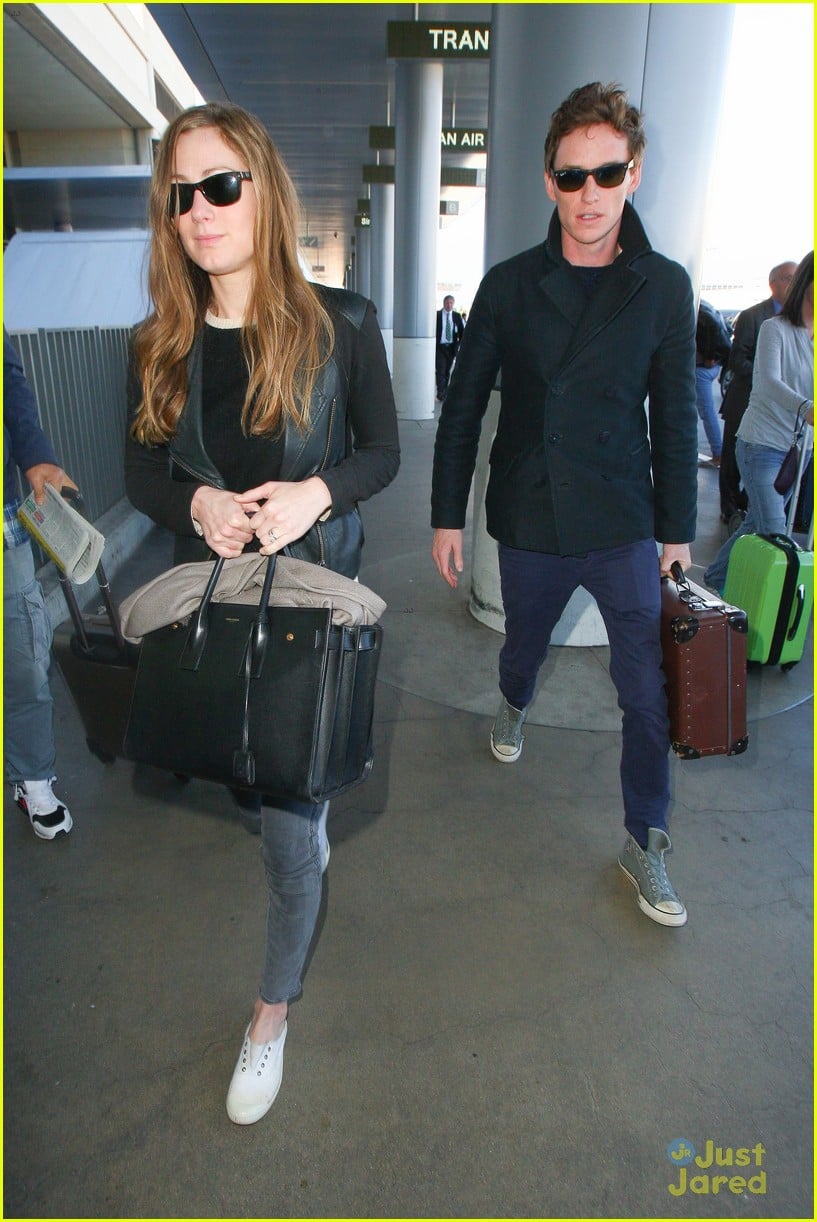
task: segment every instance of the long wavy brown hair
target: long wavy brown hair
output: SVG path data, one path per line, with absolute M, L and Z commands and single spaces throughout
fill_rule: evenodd
M 154 310 L 136 331 L 132 352 L 143 393 L 131 431 L 140 444 L 164 444 L 173 437 L 187 397 L 187 359 L 211 299 L 209 276 L 188 258 L 167 205 L 174 171 L 176 143 L 182 134 L 205 127 L 215 127 L 237 155 L 237 168 L 249 168 L 257 200 L 254 237 L 254 276 L 247 313 L 242 325 L 242 345 L 249 371 L 249 383 L 241 423 L 246 434 L 274 434 L 289 420 L 302 430 L 308 425 L 310 397 L 318 371 L 331 354 L 334 342 L 332 322 L 298 262 L 298 200 L 292 181 L 267 131 L 255 117 L 233 104 L 210 103 L 184 111 L 171 122 L 158 145 L 148 207 L 152 238 L 147 282 Z

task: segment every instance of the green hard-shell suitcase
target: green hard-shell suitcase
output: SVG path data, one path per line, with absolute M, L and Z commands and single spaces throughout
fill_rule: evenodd
M 813 552 L 803 550 L 787 535 L 744 535 L 735 542 L 730 555 L 724 592 L 725 601 L 745 609 L 748 619 L 747 660 L 781 666 L 786 669 L 796 664 L 802 657 L 813 607 L 814 589 Z

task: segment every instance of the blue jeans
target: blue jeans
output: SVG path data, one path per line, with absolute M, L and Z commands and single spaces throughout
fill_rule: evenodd
M 720 457 L 722 448 L 722 438 L 713 396 L 713 383 L 719 375 L 721 368 L 718 364 L 710 368 L 702 366 L 696 366 L 695 372 L 696 394 L 696 404 L 699 417 L 703 424 L 705 432 L 713 457 Z
M 262 1000 L 271 1004 L 289 1001 L 300 993 L 302 972 L 315 929 L 321 900 L 322 877 L 328 858 L 326 827 L 329 802 L 316 804 L 283 800 L 275 807 L 265 805 L 261 807 L 261 847 L 268 887 L 268 899 L 265 966 L 259 992 Z
M 660 574 L 655 542 L 649 538 L 629 545 L 591 552 L 582 557 L 551 555 L 499 546 L 500 581 L 506 620 L 506 639 L 499 658 L 500 691 L 513 707 L 525 709 L 532 699 L 539 669 L 544 662 L 553 630 L 573 592 L 581 584 L 596 600 L 607 630 L 610 647 L 611 673 L 623 714 L 620 775 L 627 831 L 645 848 L 650 826 L 666 830 L 669 798 L 669 727 L 660 641 Z
M 748 507 L 746 516 L 740 528 L 726 540 L 712 563 L 706 570 L 704 579 L 707 585 L 722 592 L 725 586 L 729 557 L 736 540 L 746 534 L 786 533 L 786 499 L 774 489 L 774 481 L 786 452 L 774 448 L 747 442 L 738 437 L 736 441 L 736 457 L 741 476 L 742 485 L 748 495 Z
M 52 635 L 50 620 L 44 604 L 42 588 L 36 579 L 32 549 L 27 542 L 4 550 L 4 751 L 7 777 L 12 781 L 47 780 L 54 776 L 55 752 L 53 720 L 53 705 L 48 676 Z

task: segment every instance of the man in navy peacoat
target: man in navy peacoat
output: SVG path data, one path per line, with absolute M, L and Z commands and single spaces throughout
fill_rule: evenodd
M 596 83 L 576 89 L 553 115 L 545 149 L 545 187 L 556 206 L 545 242 L 490 269 L 477 292 L 440 419 L 435 448 L 432 493 L 433 557 L 439 572 L 453 588 L 462 569 L 462 530 L 485 409 L 500 374 L 501 402 L 486 495 L 487 530 L 497 541 L 507 636 L 499 658 L 500 707 L 491 734 L 491 750 L 499 762 L 514 762 L 521 754 L 525 713 L 554 628 L 574 590 L 581 584 L 595 597 L 607 628 L 612 672 L 623 714 L 621 777 L 627 839 L 618 862 L 635 886 L 640 909 L 662 925 L 683 925 L 688 915 L 666 874 L 669 736 L 660 643 L 660 578 L 676 560 L 687 568 L 695 530 L 697 487 L 697 413 L 695 403 L 695 315 L 691 283 L 684 268 L 653 251 L 628 197 L 639 184 L 646 141 L 640 115 L 621 90 Z

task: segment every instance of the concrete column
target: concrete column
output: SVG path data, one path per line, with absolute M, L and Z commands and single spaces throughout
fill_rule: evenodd
M 356 282 L 355 287 L 357 292 L 366 297 L 371 297 L 371 226 L 357 226 L 355 230 L 356 238 Z
M 371 297 L 378 311 L 378 320 L 386 349 L 390 369 L 393 369 L 394 270 L 394 195 L 395 189 L 393 184 L 373 183 L 371 187 L 370 209 L 371 213 Z
M 435 404 L 434 360 L 435 338 L 436 245 L 439 222 L 443 69 L 441 62 L 398 61 L 396 72 L 395 122 L 395 243 L 393 380 L 398 416 L 411 419 L 433 419 Z
M 485 268 L 543 240 L 553 208 L 545 193 L 543 150 L 551 113 L 575 87 L 594 80 L 620 83 L 645 114 L 648 142 L 641 188 L 633 199 L 654 248 L 684 264 L 698 287 L 707 190 L 713 164 L 724 78 L 730 43 L 734 9 L 732 5 L 495 5 L 492 14 L 489 120 L 490 139 L 487 169 Z M 488 457 L 499 411 L 499 392 L 494 390 L 484 423 L 474 482 L 475 509 L 472 572 L 471 609 L 476 618 L 501 632 L 504 628 L 495 543 L 485 530 L 484 497 L 489 473 Z M 553 635 L 553 644 L 605 644 L 606 632 L 594 601 L 581 590 L 573 597 Z

